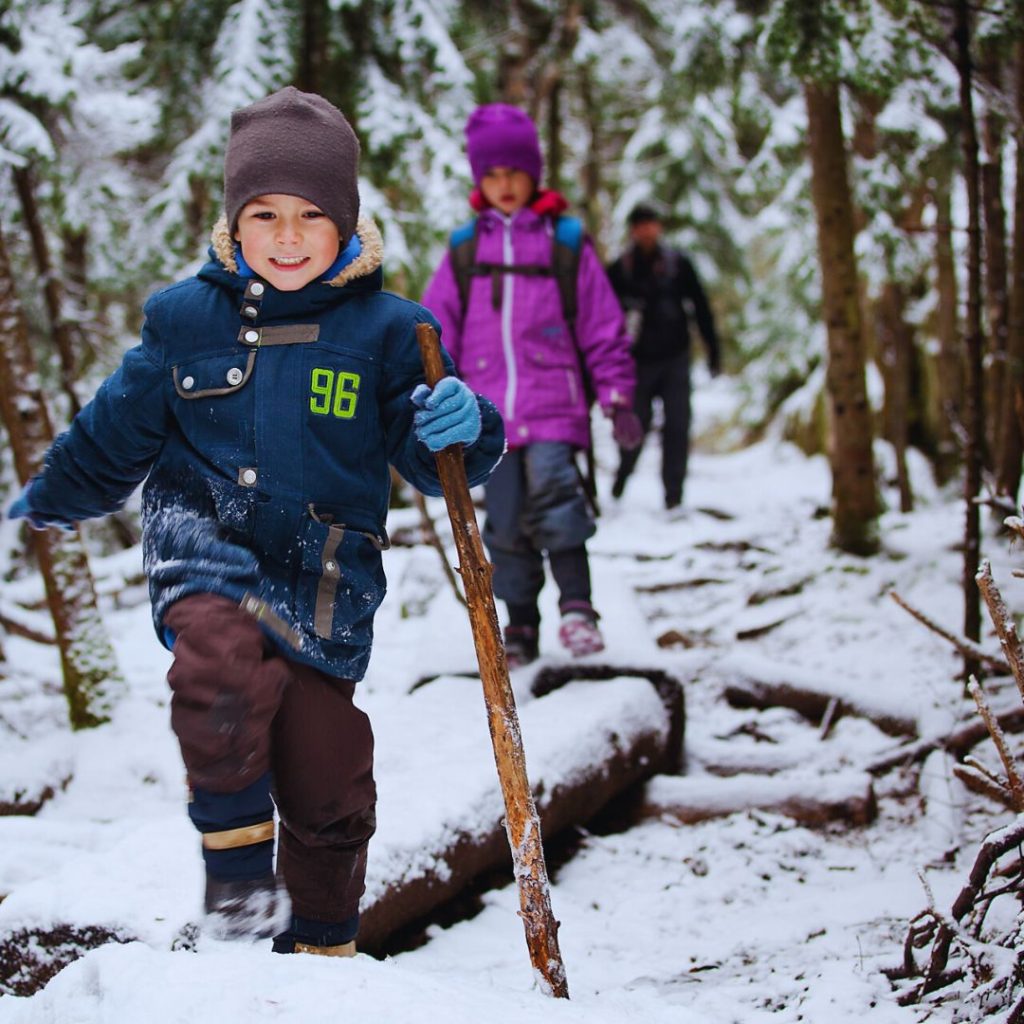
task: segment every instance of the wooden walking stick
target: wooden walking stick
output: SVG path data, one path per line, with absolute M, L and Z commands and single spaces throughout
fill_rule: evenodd
M 520 729 L 491 587 L 492 568 L 485 555 L 468 486 L 461 444 L 454 444 L 436 453 L 437 466 L 460 561 L 458 571 L 462 578 L 484 694 L 495 760 L 505 807 L 505 820 L 530 958 L 542 989 L 553 997 L 568 998 L 567 982 L 557 939 L 558 923 L 553 916 L 538 816 L 528 781 Z M 433 387 L 445 374 L 438 337 L 431 324 L 418 324 L 416 330 L 428 385 Z

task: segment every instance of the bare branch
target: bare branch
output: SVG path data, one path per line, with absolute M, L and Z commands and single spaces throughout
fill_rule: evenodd
M 990 562 L 984 561 L 976 576 L 977 582 L 1000 640 L 1001 646 L 1021 695 L 1024 700 L 1024 652 L 1013 621 L 992 576 Z
M 953 634 L 907 602 L 895 591 L 889 591 L 889 594 L 895 602 L 925 626 L 950 643 L 967 658 L 972 658 L 986 665 L 997 674 L 1010 675 L 1014 672 L 1009 663 L 999 656 L 986 651 L 970 639 Z
M 1012 808 L 1012 796 L 1008 788 L 999 781 L 984 773 L 974 766 L 963 764 L 955 764 L 952 769 L 954 775 L 969 789 L 973 792 L 989 798 L 1004 807 Z
M 421 527 L 428 543 L 438 552 L 444 572 L 458 601 L 465 607 L 466 601 L 439 535 L 426 507 L 425 499 L 422 493 L 414 491 L 414 500 L 421 517 Z
M 998 752 L 1006 774 L 1007 786 L 1011 808 L 1017 812 L 1024 810 L 1024 788 L 1015 759 L 1007 744 L 1005 735 L 996 717 L 992 712 L 980 683 L 972 676 L 968 683 L 968 691 L 975 701 L 980 715 L 984 721 Z

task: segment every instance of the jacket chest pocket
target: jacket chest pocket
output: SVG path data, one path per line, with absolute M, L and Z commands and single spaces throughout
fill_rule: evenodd
M 172 378 L 176 399 L 176 416 L 183 432 L 194 447 L 204 456 L 222 468 L 228 476 L 234 478 L 238 466 L 252 464 L 254 453 L 254 422 L 256 351 L 241 349 L 224 354 L 197 358 L 181 362 L 172 368 Z
M 367 534 L 343 526 L 311 521 L 303 539 L 303 570 L 297 597 L 297 611 L 304 627 L 322 639 L 345 645 L 368 645 L 372 638 L 372 619 L 385 594 L 385 582 L 378 543 Z
M 227 396 L 241 390 L 251 378 L 255 366 L 256 350 L 247 352 L 241 351 L 230 356 L 209 357 L 180 364 L 173 367 L 173 382 L 178 396 L 187 400 L 195 400 Z

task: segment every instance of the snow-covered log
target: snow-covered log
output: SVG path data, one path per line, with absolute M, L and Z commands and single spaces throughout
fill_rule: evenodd
M 804 773 L 769 777 L 678 777 L 658 776 L 646 784 L 644 806 L 644 816 L 673 820 L 682 824 L 690 824 L 746 810 L 770 811 L 788 816 L 806 826 L 817 827 L 837 820 L 854 825 L 866 825 L 876 818 L 877 808 L 871 777 L 864 772 L 846 772 L 822 776 Z
M 380 805 L 387 815 L 371 845 L 370 866 L 360 928 L 360 948 L 379 951 L 391 935 L 417 922 L 460 893 L 483 873 L 506 868 L 511 883 L 511 857 L 502 818 L 502 804 L 491 752 L 487 748 L 486 729 L 472 739 L 475 756 L 460 760 L 459 806 L 448 803 L 452 789 L 440 778 L 431 786 L 418 785 L 406 791 L 380 794 Z M 572 683 L 542 698 L 524 703 L 519 713 L 529 774 L 545 839 L 550 839 L 570 825 L 585 823 L 614 797 L 663 768 L 674 731 L 661 696 L 648 679 L 628 678 Z M 394 819 L 402 814 L 403 800 L 416 828 Z
M 820 723 L 833 700 L 837 701 L 833 716 L 850 715 L 867 718 L 887 734 L 896 736 L 917 735 L 918 723 L 912 708 L 895 701 L 882 701 L 876 696 L 868 700 L 856 691 L 856 687 L 839 680 L 822 679 L 804 669 L 775 665 L 763 659 L 745 658 L 734 655 L 722 661 L 716 669 L 725 683 L 725 697 L 733 706 L 764 708 L 775 706 L 789 707 L 815 723 Z

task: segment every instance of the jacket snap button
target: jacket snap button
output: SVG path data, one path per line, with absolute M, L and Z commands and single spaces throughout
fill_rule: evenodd
M 245 307 L 243 311 L 246 316 L 253 318 L 257 316 L 259 311 L 255 306 L 250 305 Z
M 260 337 L 259 331 L 254 330 L 246 331 L 244 337 L 247 342 L 253 343 L 258 341 Z
M 249 485 L 256 483 L 257 476 L 256 471 L 252 469 L 247 469 L 242 472 L 241 478 L 243 483 Z
M 186 390 L 190 390 L 194 387 L 195 381 L 192 376 L 186 376 L 181 382 L 182 388 Z
M 325 569 L 329 572 L 334 572 L 337 568 L 337 563 L 332 560 L 328 560 L 325 564 Z
M 265 290 L 265 288 L 263 284 L 259 282 L 253 282 L 250 287 L 250 291 L 252 295 L 259 296 L 263 294 Z
M 233 367 L 228 370 L 226 377 L 228 384 L 232 386 L 238 385 L 242 380 L 244 375 L 242 370 L 236 367 Z

